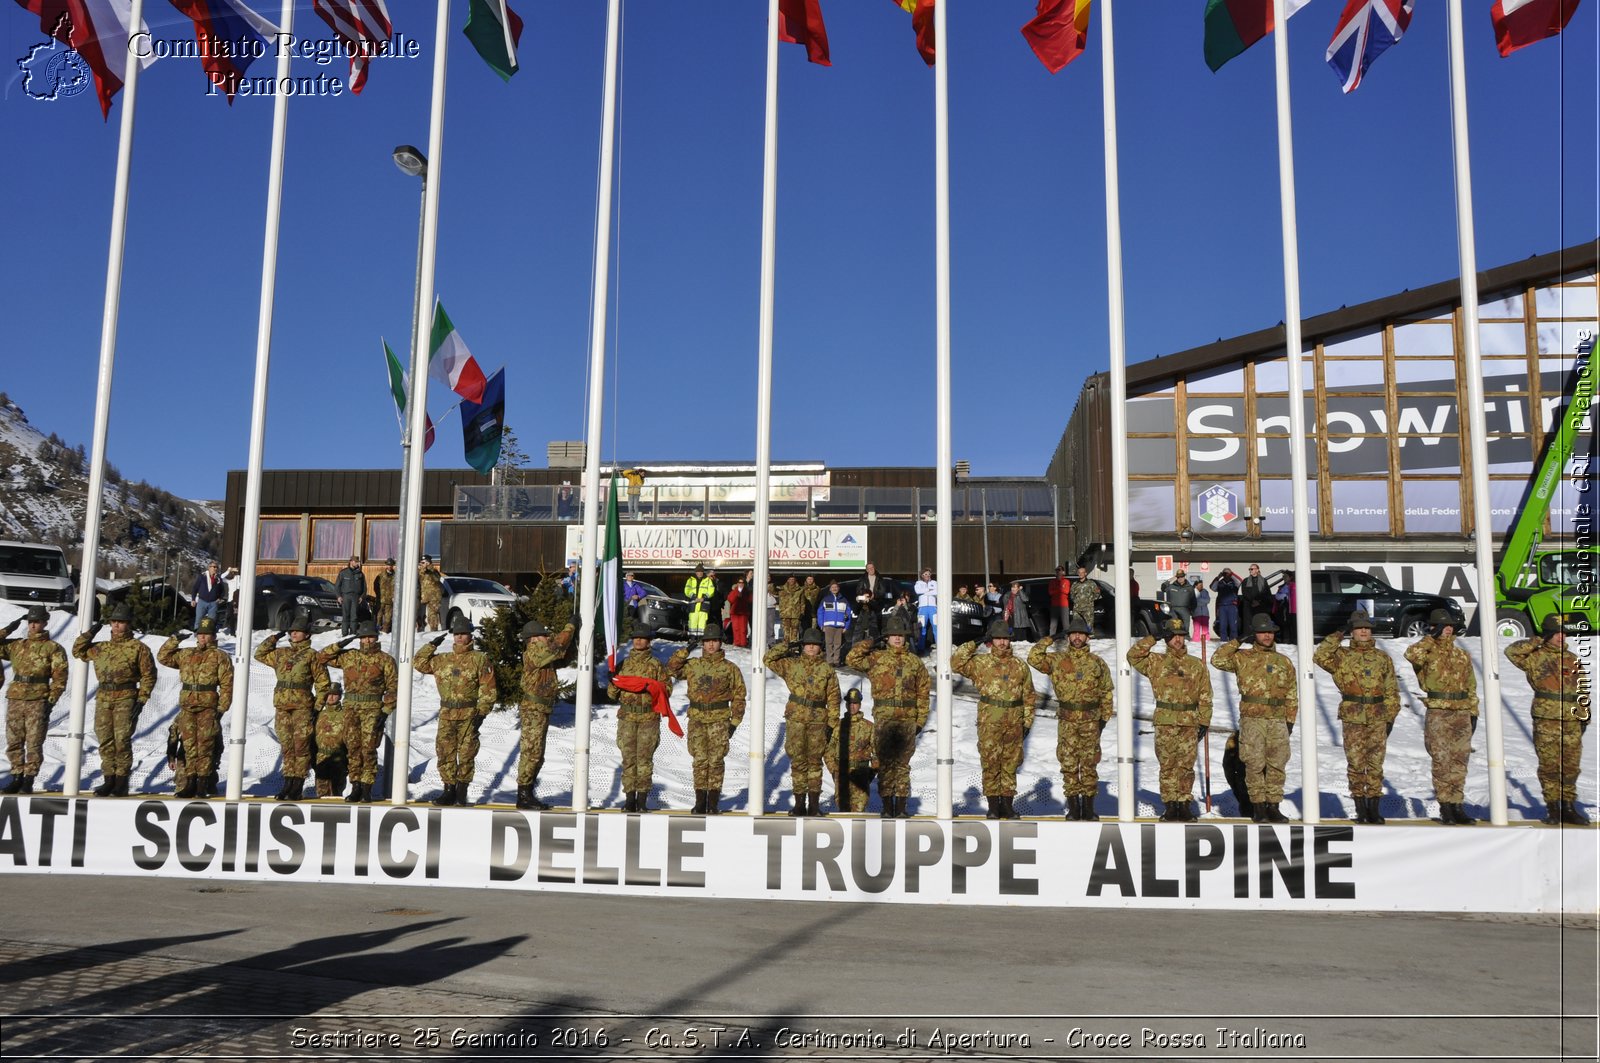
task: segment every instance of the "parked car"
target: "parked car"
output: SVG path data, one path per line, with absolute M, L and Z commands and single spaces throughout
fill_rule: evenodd
M 664 634 L 687 635 L 688 626 L 688 601 L 675 597 L 657 586 L 640 580 L 634 580 L 645 592 L 645 596 L 637 601 L 635 621 Z
M 478 628 L 500 608 L 518 601 L 519 597 L 503 584 L 485 578 L 452 576 L 442 579 L 443 598 L 441 604 L 441 611 L 447 625 L 459 616 L 464 616 Z
M 27 605 L 40 604 L 71 609 L 76 601 L 76 588 L 63 551 L 57 546 L 11 541 L 0 541 L 0 599 Z
M 1314 636 L 1320 638 L 1343 628 L 1352 612 L 1359 608 L 1366 608 L 1373 621 L 1375 635 L 1391 637 L 1420 637 L 1428 632 L 1428 615 L 1437 608 L 1449 613 L 1458 631 L 1465 629 L 1465 613 L 1454 599 L 1434 594 L 1394 588 L 1377 577 L 1351 569 L 1328 569 L 1312 571 Z M 1275 594 L 1287 578 L 1288 570 L 1279 570 L 1267 578 Z M 1276 601 L 1274 617 L 1281 626 L 1289 628 L 1291 619 Z
M 1020 581 L 1026 596 L 1031 623 L 1035 632 L 1049 632 L 1051 609 L 1049 589 L 1053 576 L 1027 578 Z M 1142 597 L 1137 600 L 1131 628 L 1133 638 L 1138 639 L 1157 632 L 1163 619 L 1172 615 L 1167 603 L 1151 598 Z M 1116 593 L 1112 583 L 1091 577 L 1101 590 L 1095 605 L 1094 624 L 1094 637 L 1115 638 L 1115 605 Z M 1002 590 L 1009 591 L 1009 583 L 1003 583 Z
M 257 575 L 253 611 L 253 625 L 258 630 L 284 630 L 293 618 L 296 611 L 305 611 L 314 627 L 337 626 L 342 623 L 342 613 L 334 585 L 324 578 L 294 574 L 269 573 Z M 357 612 L 361 620 L 374 619 L 367 605 L 364 601 Z M 235 617 L 230 615 L 222 626 L 232 628 L 235 624 Z

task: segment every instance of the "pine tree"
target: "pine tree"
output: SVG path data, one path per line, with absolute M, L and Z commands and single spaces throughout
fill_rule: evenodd
M 526 483 L 526 471 L 531 463 L 531 458 L 521 446 L 517 437 L 509 425 L 502 425 L 500 458 L 497 464 L 498 482 L 504 485 L 521 486 Z
M 558 577 L 543 574 L 531 592 L 514 603 L 502 606 L 482 624 L 478 636 L 479 645 L 494 664 L 500 706 L 514 707 L 521 698 L 522 654 L 521 628 L 531 619 L 537 619 L 552 632 L 559 632 L 572 618 L 573 604 L 564 594 Z M 560 697 L 565 700 L 572 696 L 571 684 L 562 686 Z

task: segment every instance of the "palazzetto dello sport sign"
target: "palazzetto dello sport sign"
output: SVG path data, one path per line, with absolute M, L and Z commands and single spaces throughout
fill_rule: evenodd
M 75 799 L 33 796 L 0 798 L 0 872 L 354 883 L 719 897 L 1033 906 L 1540 912 L 1596 910 L 1598 831 L 1525 827 L 1461 829 L 1424 825 L 1383 827 L 968 820 L 642 815 L 305 803 Z

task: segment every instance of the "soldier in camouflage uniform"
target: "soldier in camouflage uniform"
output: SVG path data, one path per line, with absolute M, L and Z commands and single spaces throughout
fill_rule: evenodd
M 394 558 L 388 558 L 385 563 L 385 569 L 374 578 L 373 586 L 374 594 L 377 604 L 377 624 L 380 630 L 386 633 L 392 630 L 396 586 L 397 584 L 396 562 Z
M 157 661 L 164 667 L 177 669 L 181 685 L 178 710 L 179 730 L 186 756 L 187 784 L 174 795 L 180 797 L 210 797 L 216 795 L 212 775 L 216 768 L 215 750 L 222 716 L 229 710 L 233 693 L 233 667 L 231 659 L 215 645 L 216 620 L 207 616 L 198 623 L 195 633 L 196 647 L 180 650 L 183 634 L 181 630 L 170 636 L 157 653 Z
M 822 655 L 825 640 L 820 629 L 810 628 L 801 636 L 798 656 L 786 642 L 777 642 L 764 656 L 764 665 L 784 681 L 790 691 L 785 710 L 785 751 L 789 758 L 793 791 L 790 816 L 824 815 L 820 807 L 823 755 L 828 742 L 829 724 L 837 717 L 840 703 L 840 689 L 836 673 Z
M 430 557 L 424 555 L 419 572 L 419 596 L 426 613 L 426 630 L 435 631 L 442 631 L 441 607 L 443 598 L 442 575 L 437 566 Z
M 1476 823 L 1463 809 L 1465 777 L 1479 711 L 1475 673 L 1468 653 L 1455 642 L 1455 629 L 1450 613 L 1439 608 L 1430 615 L 1431 632 L 1405 651 L 1405 656 L 1414 668 L 1427 710 L 1424 729 L 1425 747 L 1432 760 L 1433 780 L 1442 823 L 1468 825 Z
M 825 764 L 835 783 L 835 800 L 838 811 L 857 813 L 866 811 L 870 796 L 871 782 L 877 768 L 875 727 L 872 720 L 862 714 L 862 696 L 859 688 L 852 688 L 844 696 L 845 708 L 839 717 L 830 720 L 826 739 Z
M 1051 653 L 1052 643 L 1047 637 L 1037 642 L 1029 652 L 1027 663 L 1050 679 L 1058 705 L 1058 760 L 1061 767 L 1066 804 L 1065 819 L 1079 821 L 1099 820 L 1094 804 L 1098 786 L 1097 767 L 1101 758 L 1101 734 L 1115 711 L 1111 673 L 1103 661 L 1089 649 L 1090 626 L 1076 611 L 1067 626 L 1068 650 L 1059 654 Z
M 1089 575 L 1086 568 L 1079 565 L 1077 577 L 1073 582 L 1069 594 L 1073 614 L 1083 620 L 1092 635 L 1094 623 L 1094 607 L 1101 594 L 1099 586 Z
M 782 587 L 777 592 L 779 618 L 782 625 L 784 643 L 793 643 L 800 637 L 801 625 L 806 606 L 806 588 L 800 584 L 794 575 L 789 575 Z
M 1580 622 L 1581 617 L 1558 613 L 1547 616 L 1541 628 L 1543 639 L 1532 638 L 1519 641 L 1506 649 L 1506 657 L 1525 674 L 1533 690 L 1532 715 L 1534 746 L 1538 759 L 1538 777 L 1547 806 L 1546 824 L 1588 825 L 1589 820 L 1577 805 L 1576 786 L 1581 767 L 1582 737 L 1590 721 L 1589 679 L 1580 658 L 1565 646 L 1564 624 Z
M 561 688 L 556 668 L 567 656 L 576 629 L 573 623 L 566 624 L 561 631 L 553 635 L 545 625 L 536 620 L 531 620 L 521 628 L 523 666 L 519 710 L 521 728 L 516 807 L 520 809 L 546 810 L 550 807 L 538 798 L 535 791 L 545 757 L 545 746 L 550 717 Z
M 344 742 L 352 787 L 345 801 L 352 803 L 371 800 L 376 779 L 378 746 L 384 725 L 383 717 L 393 712 L 397 697 L 398 671 L 394 658 L 378 648 L 378 631 L 375 623 L 368 621 L 359 624 L 356 635 L 328 645 L 318 655 L 318 661 L 326 668 L 336 668 L 342 671 L 344 692 Z M 403 775 L 409 770 L 403 763 L 396 768 Z M 358 641 L 359 647 L 351 650 L 350 643 Z
M 321 703 L 315 717 L 314 733 L 315 743 L 314 769 L 316 778 L 315 793 L 318 798 L 343 796 L 348 772 L 348 760 L 345 742 L 346 727 L 345 712 L 342 702 L 343 684 L 329 680 L 319 696 Z
M 97 680 L 95 720 L 95 730 L 100 749 L 104 782 L 94 790 L 95 796 L 127 796 L 132 759 L 131 744 L 139 713 L 151 695 L 155 684 L 155 661 L 148 647 L 131 635 L 131 608 L 123 604 L 114 607 L 108 615 L 112 636 L 108 642 L 97 644 L 93 641 L 102 625 L 97 621 L 75 640 L 72 650 L 73 658 L 93 663 Z
M 284 783 L 275 800 L 300 800 L 311 763 L 316 707 L 319 694 L 330 682 L 326 666 L 320 663 L 318 653 L 310 644 L 311 620 L 303 613 L 298 613 L 288 626 L 289 645 L 279 649 L 280 632 L 270 633 L 253 652 L 254 659 L 269 666 L 275 674 L 276 682 L 273 698 L 275 713 L 274 728 L 282 750 Z
M 1192 801 L 1198 741 L 1209 728 L 1212 715 L 1211 677 L 1205 661 L 1187 653 L 1186 625 L 1177 616 L 1166 620 L 1161 631 L 1166 641 L 1166 653 L 1155 654 L 1156 638 L 1150 635 L 1131 646 L 1126 657 L 1131 667 L 1149 679 L 1155 699 L 1154 724 L 1154 744 L 1160 772 L 1160 790 L 1164 808 L 1161 820 L 1171 822 L 1195 821 L 1199 816 Z
M 732 732 L 741 723 L 745 712 L 746 688 L 742 673 L 722 652 L 722 630 L 720 624 L 707 623 L 701 643 L 701 657 L 690 659 L 692 646 L 686 646 L 675 653 L 667 662 L 667 670 L 672 679 L 684 679 L 689 699 L 686 741 L 692 758 L 696 801 L 692 812 L 718 815 L 727 753 Z
M 885 818 L 909 818 L 910 768 L 918 734 L 926 724 L 930 710 L 931 679 L 924 664 L 907 646 L 912 626 L 904 614 L 892 614 L 883 626 L 887 649 L 875 650 L 875 640 L 867 638 L 857 642 L 846 657 L 846 665 L 865 674 L 871 686 L 875 717 L 881 815 Z
M 1286 765 L 1290 755 L 1289 738 L 1298 713 L 1296 667 L 1274 645 L 1279 626 L 1265 613 L 1258 613 L 1251 619 L 1252 643 L 1246 652 L 1242 640 L 1221 644 L 1211 662 L 1219 670 L 1235 674 L 1240 696 L 1239 752 L 1246 768 L 1246 781 L 1254 822 L 1287 823 L 1278 805 L 1282 799 Z
M 1331 674 L 1341 696 L 1339 711 L 1347 760 L 1349 787 L 1356 811 L 1354 822 L 1381 825 L 1385 822 L 1379 807 L 1383 791 L 1383 768 L 1387 738 L 1401 709 L 1393 660 L 1373 640 L 1371 619 L 1363 609 L 1353 612 L 1346 626 L 1350 641 L 1349 647 L 1342 646 L 1343 633 L 1336 631 L 1327 636 L 1313 654 L 1313 664 Z
M 1021 762 L 1026 736 L 1033 723 L 1036 695 L 1028 665 L 1012 653 L 1009 624 L 1001 618 L 990 624 L 986 638 L 990 653 L 978 655 L 979 642 L 964 643 L 951 657 L 951 671 L 971 681 L 977 692 L 977 740 L 988 819 L 1020 819 L 1013 806 L 1016 789 L 1016 775 Z
M 613 684 L 608 687 L 608 695 L 619 704 L 617 719 L 617 740 L 622 759 L 621 784 L 625 795 L 624 812 L 647 812 L 649 793 L 653 785 L 653 758 L 660 741 L 661 716 L 655 712 L 653 697 L 648 691 L 630 692 Z M 631 651 L 618 670 L 618 676 L 635 676 L 654 680 L 670 691 L 672 677 L 650 650 L 655 633 L 649 629 L 641 627 L 633 631 Z
M 7 693 L 6 725 L 7 753 L 12 773 L 12 780 L 2 791 L 7 794 L 33 794 L 34 781 L 42 766 L 42 747 L 51 710 L 65 689 L 68 672 L 65 650 L 47 636 L 48 613 L 42 605 L 30 607 L 25 617 L 28 627 L 26 636 L 14 639 L 10 637 L 25 618 L 16 619 L 0 633 L 0 661 L 11 664 L 11 681 Z
M 436 655 L 446 636 L 440 635 L 421 648 L 414 659 L 414 668 L 419 674 L 434 675 L 440 704 L 436 736 L 436 753 L 443 791 L 434 803 L 441 806 L 469 805 L 468 788 L 475 773 L 475 759 L 480 747 L 479 730 L 484 719 L 493 708 L 498 694 L 493 666 L 487 654 L 472 648 L 474 626 L 465 616 L 458 616 L 451 624 L 449 634 L 453 639 L 453 653 Z

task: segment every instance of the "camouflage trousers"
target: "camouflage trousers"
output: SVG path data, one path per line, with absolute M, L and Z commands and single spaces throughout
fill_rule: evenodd
M 523 702 L 520 707 L 520 746 L 517 778 L 519 787 L 526 787 L 536 783 L 545 759 L 545 747 L 552 705 L 533 702 Z
M 179 709 L 177 720 L 180 735 L 184 748 L 187 771 L 189 775 L 203 778 L 216 771 L 216 746 L 221 734 L 220 715 L 215 708 L 186 709 Z
M 827 769 L 834 782 L 835 801 L 839 812 L 863 812 L 867 810 L 871 784 L 876 771 L 868 764 L 852 764 L 847 778 L 841 778 L 841 765 L 836 757 L 830 754 L 825 757 Z
M 174 792 L 182 791 L 188 784 L 191 774 L 189 770 L 189 757 L 181 740 L 180 721 L 176 718 L 169 728 L 168 737 L 169 754 L 173 774 Z M 219 726 L 211 747 L 211 755 L 213 766 L 219 762 L 222 749 L 222 734 Z
M 1534 747 L 1538 758 L 1538 778 L 1547 804 L 1577 801 L 1576 784 L 1581 765 L 1583 729 L 1579 721 L 1533 718 Z
M 1431 709 L 1426 713 L 1424 729 L 1425 748 L 1432 760 L 1433 784 L 1437 800 L 1442 803 L 1462 803 L 1464 799 L 1464 788 L 1471 749 L 1473 715 L 1468 711 Z
M 392 628 L 394 609 L 392 601 L 380 601 L 378 605 L 376 623 L 380 630 L 385 633 L 390 632 Z
M 97 697 L 95 712 L 95 731 L 100 751 L 102 773 L 108 776 L 122 776 L 130 774 L 132 761 L 131 745 L 138 714 L 133 700 L 102 701 Z
M 1347 772 L 1350 797 L 1355 798 L 1379 798 L 1383 796 L 1383 768 L 1386 751 L 1387 722 L 1360 723 L 1352 721 L 1342 721 L 1343 739 L 1347 761 Z
M 1154 747 L 1159 767 L 1160 795 L 1163 803 L 1191 801 L 1194 792 L 1196 756 L 1199 739 L 1197 724 L 1155 726 Z
M 316 791 L 317 797 L 337 797 L 344 793 L 349 768 L 345 742 L 346 714 L 345 709 L 324 707 L 316 716 L 314 728 Z
M 1290 756 L 1289 734 L 1287 720 L 1280 718 L 1245 717 L 1240 720 L 1239 751 L 1245 766 L 1247 791 L 1252 803 L 1275 806 L 1282 801 L 1285 779 L 1285 768 Z
M 358 702 L 346 701 L 343 712 L 345 728 L 344 741 L 350 780 L 354 782 L 369 785 L 376 783 L 377 751 L 383 728 L 383 712 L 378 702 Z M 400 771 L 408 770 L 402 765 Z
M 878 785 L 880 797 L 909 797 L 911 793 L 910 780 L 910 764 L 914 754 L 918 730 L 913 719 L 899 716 L 886 716 L 880 713 L 877 718 L 876 737 L 879 766 Z
M 827 710 L 795 705 L 791 701 L 787 707 L 785 717 L 785 752 L 789 758 L 792 787 L 795 793 L 820 793 L 822 788 L 822 763 L 827 741 L 827 728 L 831 714 Z
M 6 717 L 7 754 L 13 775 L 32 777 L 38 774 L 42 765 L 42 747 L 48 726 L 49 704 L 43 701 L 7 701 Z
M 1002 708 L 981 704 L 978 708 L 977 731 L 977 745 L 982 767 L 982 791 L 985 796 L 1014 796 L 1016 792 L 1016 775 L 1022 759 L 1026 731 L 1023 725 L 1023 708 Z
M 1098 765 L 1101 759 L 1101 725 L 1099 720 L 1071 713 L 1062 715 L 1058 722 L 1057 755 L 1062 774 L 1064 793 L 1067 797 L 1096 796 L 1098 787 Z
M 480 748 L 478 728 L 482 720 L 471 710 L 442 710 L 438 719 L 436 737 L 436 753 L 441 781 L 446 784 L 470 783 L 475 773 L 475 760 Z
M 693 780 L 695 789 L 721 790 L 723 784 L 726 758 L 729 749 L 732 726 L 731 711 L 726 709 L 689 709 L 686 733 L 687 746 L 693 761 Z
M 653 759 L 660 742 L 660 729 L 662 718 L 652 710 L 621 708 L 617 718 L 617 740 L 622 760 L 621 781 L 623 793 L 649 792 L 653 784 Z
M 801 633 L 801 616 L 784 616 L 780 616 L 784 642 L 794 645 Z
M 424 600 L 426 616 L 426 630 L 434 631 L 443 629 L 440 611 L 441 601 L 437 599 Z
M 275 710 L 274 728 L 281 746 L 284 777 L 304 779 L 308 775 L 311 762 L 314 722 L 312 710 L 308 708 L 280 708 Z
M 1094 627 L 1094 614 L 1092 605 L 1081 609 L 1076 607 L 1072 610 L 1075 617 L 1081 620 L 1089 626 L 1092 632 Z

